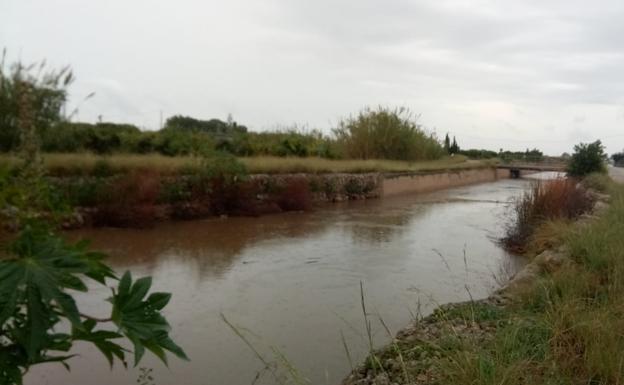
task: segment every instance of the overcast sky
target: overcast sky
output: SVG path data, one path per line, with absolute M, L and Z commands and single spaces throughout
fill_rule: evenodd
M 71 65 L 78 79 L 71 88 L 71 105 L 80 105 L 78 119 L 94 122 L 101 113 L 103 120 L 134 123 L 147 129 L 157 129 L 161 109 L 165 117 L 176 114 L 225 119 L 228 113 L 254 131 L 295 124 L 329 131 L 339 119 L 370 105 L 406 106 L 420 115 L 420 123 L 442 136 L 448 131 L 465 147 L 526 149 L 535 146 L 553 155 L 572 150 L 574 143 L 602 139 L 610 153 L 624 149 L 624 0 L 579 1 L 575 0 L 421 0 L 88 0 L 0 0 L 0 46 L 6 47 L 10 58 L 28 62 L 45 58 L 52 66 Z M 90 92 L 97 93 L 91 100 L 79 103 Z

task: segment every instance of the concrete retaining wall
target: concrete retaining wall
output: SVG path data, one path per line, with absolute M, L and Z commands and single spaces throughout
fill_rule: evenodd
M 509 178 L 509 171 L 492 168 L 485 168 L 481 169 L 474 169 L 431 173 L 390 174 L 385 176 L 381 190 L 383 196 L 389 196 L 402 194 L 427 192 L 473 184 L 491 182 L 500 179 Z

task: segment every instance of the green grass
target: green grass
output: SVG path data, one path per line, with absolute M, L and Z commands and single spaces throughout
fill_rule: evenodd
M 442 307 L 431 316 L 423 320 L 425 327 L 412 336 L 394 343 L 377 354 L 381 362 L 391 362 L 400 354 L 408 361 L 406 376 L 385 366 L 380 369 L 390 374 L 392 383 L 403 384 L 411 383 L 491 385 L 516 385 L 549 384 L 553 385 L 624 384 L 624 186 L 593 176 L 592 183 L 602 185 L 611 196 L 609 208 L 598 218 L 591 219 L 583 224 L 559 221 L 545 224 L 534 242 L 542 245 L 563 247 L 570 260 L 558 269 L 544 271 L 533 284 L 517 288 L 511 303 L 501 306 L 478 301 Z M 404 382 L 405 377 L 423 379 L 415 382 Z M 443 332 L 427 333 L 434 326 Z
M 490 343 L 482 345 L 467 345 L 440 362 L 444 375 L 442 383 L 499 384 L 624 384 L 624 292 L 624 187 L 602 181 L 611 195 L 611 205 L 605 215 L 588 224 L 574 227 L 555 225 L 562 232 L 556 236 L 561 238 L 572 262 L 559 270 L 551 273 L 546 272 L 534 285 L 519 295 L 519 301 L 506 310 L 510 321 L 497 328 L 494 339 Z
M 490 167 L 494 163 L 487 161 L 471 161 L 463 156 L 447 157 L 439 160 L 414 162 L 383 160 L 335 160 L 313 157 L 302 158 L 292 157 L 272 157 L 271 156 L 238 158 L 245 165 L 250 173 L 337 173 L 394 172 L 425 172 L 486 167 Z M 171 157 L 155 154 L 142 155 L 130 154 L 119 154 L 107 156 L 96 155 L 88 153 L 64 154 L 51 153 L 43 155 L 44 165 L 51 175 L 61 176 L 70 175 L 91 175 L 95 173 L 104 173 L 117 174 L 139 169 L 150 169 L 166 175 L 192 172 L 199 166 L 197 158 L 186 156 Z M 0 164 L 14 164 L 19 161 L 14 157 L 9 155 L 0 155 Z

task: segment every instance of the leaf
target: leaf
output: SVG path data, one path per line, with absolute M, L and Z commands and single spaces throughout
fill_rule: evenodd
M 130 289 L 132 278 L 130 271 L 126 271 L 123 276 L 118 286 L 118 295 L 121 296 L 127 296 Z
M 167 304 L 172 296 L 168 293 L 152 293 L 145 299 L 151 285 L 151 277 L 140 278 L 132 284 L 131 274 L 126 271 L 119 283 L 117 292 L 109 299 L 113 306 L 113 321 L 119 328 L 120 332 L 133 343 L 135 366 L 139 363 L 147 349 L 157 356 L 166 364 L 165 349 L 179 357 L 188 359 L 183 350 L 171 340 L 168 334 L 170 325 L 160 312 Z
M 90 275 L 99 279 L 114 276 L 109 268 L 101 262 L 102 254 L 87 252 L 84 242 L 72 245 L 55 236 L 41 226 L 27 225 L 8 249 L 13 252 L 14 257 L 0 261 L 0 324 L 3 336 L 13 343 L 23 346 L 25 350 L 27 366 L 44 359 L 53 359 L 63 361 L 62 355 L 58 357 L 47 355 L 47 351 L 67 351 L 71 346 L 71 338 L 66 334 L 53 333 L 53 327 L 63 319 L 69 320 L 74 331 L 80 331 L 84 327 L 74 298 L 65 291 L 70 289 L 86 291 L 87 287 L 80 276 Z M 111 338 L 111 334 L 99 337 Z M 91 329 L 95 326 L 88 324 Z
M 114 358 L 117 357 L 126 367 L 125 356 L 126 349 L 111 340 L 122 338 L 123 336 L 116 332 L 105 330 L 93 330 L 96 325 L 96 321 L 89 319 L 84 321 L 82 330 L 74 330 L 74 336 L 75 340 L 80 340 L 90 342 L 104 355 L 112 369 L 114 362 Z
M 171 294 L 169 293 L 156 292 L 151 294 L 150 295 L 147 300 L 147 301 L 152 307 L 156 309 L 161 310 L 168 304 L 171 298 Z
M 50 316 L 46 311 L 45 307 L 42 303 L 40 293 L 33 287 L 28 287 L 27 290 L 28 333 L 26 341 L 26 352 L 31 361 L 36 361 L 39 356 L 43 346 L 44 346 L 46 334 L 49 327 L 51 326 L 48 320 Z
M 132 287 L 130 291 L 130 295 L 124 307 L 129 310 L 141 305 L 143 299 L 151 287 L 152 279 L 151 277 L 144 277 L 137 280 Z
M 160 333 L 157 338 L 159 346 L 171 352 L 179 358 L 189 361 L 190 360 L 186 354 L 181 347 L 180 347 L 169 337 L 168 333 Z

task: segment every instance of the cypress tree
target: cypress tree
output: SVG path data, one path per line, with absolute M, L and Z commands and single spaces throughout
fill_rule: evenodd
M 450 140 L 448 133 L 447 133 L 445 137 L 444 144 L 444 150 L 449 154 L 451 153 L 451 149 Z

